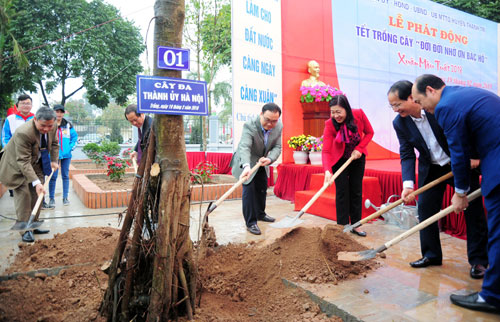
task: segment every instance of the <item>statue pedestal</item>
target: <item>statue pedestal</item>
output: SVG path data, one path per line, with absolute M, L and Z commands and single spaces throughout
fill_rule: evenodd
M 323 102 L 301 103 L 303 112 L 303 122 L 304 134 L 308 135 L 308 134 L 316 137 L 320 137 L 323 135 L 325 122 L 327 120 L 330 118 L 330 110 L 328 102 L 325 101 Z

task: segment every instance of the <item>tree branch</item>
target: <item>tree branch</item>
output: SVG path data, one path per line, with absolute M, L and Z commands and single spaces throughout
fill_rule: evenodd
M 45 103 L 48 107 L 49 104 L 48 101 L 44 88 L 42 81 L 43 80 L 39 80 L 38 83 L 40 87 Z
M 65 99 L 65 100 L 70 98 L 72 96 L 77 92 L 83 88 L 85 86 L 81 85 L 80 87 L 67 96 L 62 98 Z

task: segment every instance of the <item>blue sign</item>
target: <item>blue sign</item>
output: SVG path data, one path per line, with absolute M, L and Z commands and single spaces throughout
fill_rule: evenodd
M 158 61 L 157 67 L 161 69 L 180 70 L 186 70 L 186 71 L 190 69 L 190 61 L 189 59 L 190 53 L 189 49 L 174 48 L 170 47 L 158 46 L 158 53 L 157 57 Z
M 138 112 L 141 113 L 167 114 L 176 115 L 208 115 L 206 82 L 156 76 L 151 76 L 137 75 L 137 90 Z

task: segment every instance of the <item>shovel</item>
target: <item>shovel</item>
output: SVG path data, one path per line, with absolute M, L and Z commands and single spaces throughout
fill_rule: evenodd
M 421 230 L 449 214 L 453 211 L 453 207 L 451 204 L 450 206 L 442 210 L 436 214 L 389 241 L 384 244 L 377 249 L 373 249 L 357 252 L 338 252 L 337 256 L 338 260 L 351 261 L 360 261 L 375 258 L 376 254 L 384 251 L 395 244 L 405 239 L 416 232 Z M 467 196 L 468 201 L 470 202 L 480 196 L 481 196 L 481 189 L 476 190 Z
M 300 218 L 320 196 L 334 181 L 350 163 L 354 160 L 352 155 L 335 173 L 329 181 L 325 183 L 322 187 L 309 201 L 299 212 L 295 217 L 287 216 L 281 220 L 269 225 L 275 228 L 290 228 L 302 223 L 305 220 L 301 220 Z
M 349 232 L 358 227 L 371 220 L 376 218 L 403 203 L 403 199 L 402 198 L 390 204 L 385 207 L 380 209 L 374 213 L 355 223 L 351 225 L 345 225 L 343 232 Z M 450 172 L 443 176 L 430 182 L 427 184 L 411 193 L 410 195 L 416 196 L 421 193 L 439 184 L 452 177 L 454 173 Z
M 245 177 L 240 179 L 227 191 L 214 203 L 211 202 L 208 206 L 207 210 L 204 217 L 208 219 L 208 215 L 213 211 L 230 195 L 240 186 L 246 181 L 249 179 Z M 248 176 L 249 177 L 256 171 L 258 170 L 262 163 L 258 162 L 251 169 Z
M 134 169 L 134 173 L 137 174 L 137 163 L 135 158 L 132 158 L 133 167 Z
M 44 193 L 38 195 L 38 198 L 29 218 L 28 222 L 22 222 L 18 221 L 12 226 L 11 230 L 19 230 L 17 231 L 32 230 L 36 229 L 39 227 L 43 224 L 43 221 L 36 221 L 36 215 L 44 197 Z M 52 171 L 45 182 L 44 186 L 44 190 L 48 189 L 49 182 L 54 172 L 53 168 Z

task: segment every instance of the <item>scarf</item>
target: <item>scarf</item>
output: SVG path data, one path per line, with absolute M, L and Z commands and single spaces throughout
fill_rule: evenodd
M 353 134 L 348 128 L 347 130 L 346 124 L 341 124 L 339 130 L 337 133 L 335 140 L 338 144 L 339 143 L 343 142 L 347 144 L 351 142 L 351 137 L 352 139 Z

